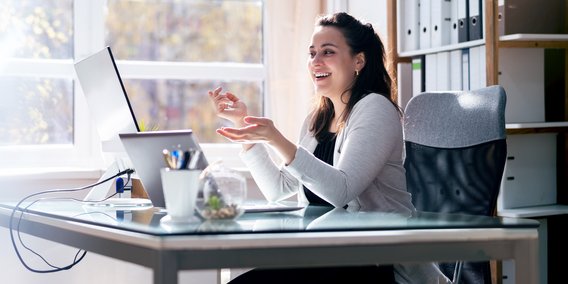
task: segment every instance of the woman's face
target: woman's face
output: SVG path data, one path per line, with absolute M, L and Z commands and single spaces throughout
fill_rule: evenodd
M 358 66 L 357 61 L 357 57 L 351 54 L 351 49 L 348 45 L 345 38 L 338 28 L 317 26 L 314 31 L 309 49 L 308 69 L 317 94 L 328 97 L 331 99 L 339 98 L 343 92 L 349 88 L 355 79 L 355 72 Z

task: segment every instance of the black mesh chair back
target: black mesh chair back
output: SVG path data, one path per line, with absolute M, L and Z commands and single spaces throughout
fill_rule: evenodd
M 471 91 L 422 93 L 409 100 L 404 113 L 405 165 L 408 191 L 413 195 L 413 202 L 418 211 L 458 213 L 476 215 L 493 215 L 495 210 L 506 159 L 507 147 L 506 143 L 505 116 L 506 94 L 501 86 L 491 86 Z M 440 263 L 440 268 L 449 278 L 461 283 L 491 283 L 490 262 L 476 262 L 460 263 Z

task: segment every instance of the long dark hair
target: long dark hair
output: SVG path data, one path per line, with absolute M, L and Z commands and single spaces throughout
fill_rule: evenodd
M 343 114 L 335 114 L 332 102 L 329 98 L 322 96 L 319 101 L 313 114 L 310 127 L 310 131 L 314 132 L 316 138 L 319 142 L 323 140 L 335 115 L 341 115 L 339 123 L 340 130 L 344 124 L 353 108 L 358 101 L 370 93 L 376 93 L 382 95 L 391 101 L 400 112 L 400 110 L 393 99 L 392 82 L 391 78 L 386 68 L 386 57 L 384 47 L 382 42 L 370 23 L 364 24 L 347 13 L 341 12 L 321 17 L 316 21 L 316 26 L 329 27 L 334 27 L 338 28 L 345 38 L 347 43 L 351 49 L 352 56 L 363 52 L 365 56 L 365 64 L 363 68 L 355 79 L 351 87 L 343 92 L 342 97 L 350 91 L 351 93 Z

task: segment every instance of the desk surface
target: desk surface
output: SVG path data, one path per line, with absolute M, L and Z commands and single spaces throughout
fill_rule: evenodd
M 538 272 L 538 222 L 534 220 L 510 218 L 431 213 L 422 212 L 413 216 L 368 212 L 351 213 L 344 210 L 313 206 L 297 211 L 281 213 L 246 213 L 237 220 L 230 222 L 207 222 L 197 219 L 187 224 L 174 226 L 162 224 L 159 220 L 167 214 L 163 209 L 157 208 L 133 210 L 120 210 L 88 206 L 73 201 L 42 201 L 32 205 L 20 220 L 17 213 L 14 224 L 23 232 L 39 237 L 152 268 L 154 272 L 154 283 L 177 283 L 178 270 L 248 267 L 297 267 L 376 264 L 431 261 L 514 259 L 517 283 L 536 283 Z M 14 203 L 0 201 L 0 226 L 8 227 Z
M 206 221 L 196 217 L 186 223 L 178 224 L 173 224 L 161 222 L 167 213 L 163 208 L 156 207 L 152 208 L 125 209 L 93 206 L 70 200 L 59 200 L 55 201 L 43 201 L 35 203 L 26 209 L 28 213 L 54 218 L 157 236 L 178 235 L 195 235 L 259 233 L 325 232 L 342 231 L 393 230 L 487 228 L 538 228 L 538 221 L 516 218 L 492 217 L 452 214 L 443 214 L 420 212 L 412 216 L 405 216 L 391 213 L 371 212 L 347 212 L 346 210 L 320 206 L 309 206 L 300 210 L 284 212 L 254 213 L 246 213 L 234 221 L 226 221 L 216 220 Z M 9 210 L 13 209 L 15 203 L 0 203 L 0 207 Z M 297 204 L 288 203 L 291 207 Z M 24 208 L 28 205 L 24 204 L 20 208 Z

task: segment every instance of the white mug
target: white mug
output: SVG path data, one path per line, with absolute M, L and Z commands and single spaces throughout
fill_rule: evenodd
M 167 214 L 172 222 L 187 222 L 193 219 L 200 178 L 201 170 L 179 170 L 167 168 L 162 168 L 160 171 Z

